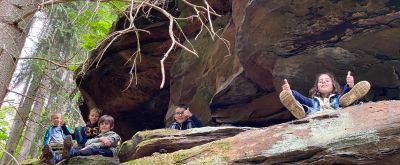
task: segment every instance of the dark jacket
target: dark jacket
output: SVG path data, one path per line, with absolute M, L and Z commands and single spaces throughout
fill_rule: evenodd
M 185 121 L 181 124 L 177 122 L 176 121 L 171 124 L 168 128 L 170 128 L 180 130 L 184 130 L 192 128 L 196 128 L 203 127 L 203 126 L 200 120 L 194 115 L 192 115 L 192 117 Z

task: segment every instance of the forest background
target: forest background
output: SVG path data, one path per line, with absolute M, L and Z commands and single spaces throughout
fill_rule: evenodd
M 7 90 L 7 96 L 0 103 L 1 107 L 0 114 L 0 156 L 2 160 L 1 164 L 6 164 L 12 162 L 19 162 L 31 158 L 36 158 L 40 153 L 42 145 L 43 134 L 50 123 L 49 119 L 52 112 L 61 112 L 63 115 L 63 120 L 72 128 L 79 125 L 85 124 L 78 109 L 78 104 L 82 101 L 74 80 L 74 75 L 78 68 L 88 57 L 91 50 L 95 48 L 100 41 L 104 39 L 109 32 L 112 24 L 124 10 L 128 7 L 129 3 L 118 1 L 109 1 L 105 3 L 85 1 L 76 1 L 76 2 L 48 4 L 43 9 L 34 9 L 35 14 L 30 13 L 31 16 L 24 20 L 29 28 L 25 28 L 28 35 L 25 42 L 24 48 L 20 56 L 13 56 L 13 61 L 19 63 L 13 74 L 12 80 Z M 5 83 L 6 76 L 1 75 L 0 78 Z M 6 50 L 4 43 L 1 52 Z M 0 59 L 4 63 L 4 59 Z

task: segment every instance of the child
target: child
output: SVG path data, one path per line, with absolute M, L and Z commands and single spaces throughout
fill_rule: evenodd
M 76 140 L 79 145 L 84 146 L 88 139 L 91 139 L 95 137 L 99 134 L 98 120 L 100 116 L 101 112 L 101 110 L 97 108 L 94 108 L 90 110 L 88 118 L 90 120 L 87 122 L 85 127 L 78 127 L 76 128 L 74 134 L 71 136 Z
M 44 145 L 51 144 L 63 144 L 64 140 L 66 136 L 71 134 L 71 130 L 65 125 L 62 125 L 63 121 L 62 120 L 61 113 L 57 112 L 54 112 L 51 116 L 51 121 L 52 125 L 48 127 L 48 128 L 45 134 L 43 143 Z M 66 128 L 63 131 L 62 127 Z
M 117 156 L 118 147 L 118 143 L 119 143 L 121 139 L 119 135 L 111 130 L 113 129 L 114 125 L 114 121 L 113 117 L 107 115 L 103 115 L 99 120 L 100 134 L 94 138 L 90 139 L 86 142 L 85 147 L 79 150 L 72 148 L 72 136 L 67 136 L 64 142 L 64 146 L 63 150 L 62 155 L 58 154 L 53 151 L 49 145 L 45 145 L 43 153 L 45 158 L 44 163 L 49 164 L 54 164 L 64 159 L 68 159 L 77 156 L 81 156 L 100 155 L 108 157 L 113 157 Z
M 189 107 L 184 104 L 179 104 L 175 110 L 174 116 L 175 122 L 170 125 L 169 128 L 181 130 L 185 130 L 187 129 L 201 127 L 203 126 L 199 119 L 189 111 Z
M 369 82 L 365 81 L 362 81 L 354 85 L 354 79 L 349 70 L 346 79 L 347 84 L 344 87 L 343 91 L 341 91 L 339 83 L 335 79 L 333 75 L 329 73 L 323 73 L 318 75 L 313 87 L 310 91 L 311 98 L 306 97 L 294 90 L 291 90 L 289 84 L 285 78 L 284 83 L 282 86 L 283 91 L 280 94 L 280 99 L 283 105 L 298 119 L 304 118 L 306 116 L 306 112 L 304 111 L 303 106 L 308 108 L 307 114 L 313 113 L 319 111 L 336 110 L 339 106 L 344 107 L 348 106 L 368 93 L 370 86 Z

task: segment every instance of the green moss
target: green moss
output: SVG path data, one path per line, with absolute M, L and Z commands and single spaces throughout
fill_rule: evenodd
M 135 150 L 138 150 L 144 146 L 148 145 L 153 144 L 159 141 L 159 139 L 147 139 L 149 140 L 145 140 L 141 142 L 137 145 L 137 149 Z
M 145 140 L 149 138 L 150 137 L 164 135 L 162 136 L 171 135 L 178 135 L 182 134 L 182 131 L 177 130 L 173 129 L 169 129 L 168 128 L 164 129 L 158 129 L 154 130 L 146 131 L 137 132 L 137 134 L 137 135 L 142 137 Z M 136 135 L 136 134 L 134 135 L 135 137 Z
M 176 162 L 182 162 L 187 159 L 193 156 L 194 156 L 193 153 L 188 152 L 187 150 L 182 150 L 184 151 L 178 152 L 178 153 L 173 155 L 173 161 Z
M 226 164 L 226 163 L 229 158 L 227 157 L 214 156 L 210 156 L 210 157 L 203 158 L 201 159 L 197 159 L 191 162 L 187 163 L 188 164 L 192 164 L 209 165 L 222 164 Z
M 126 141 L 122 143 L 119 153 L 119 155 L 129 155 L 140 149 L 141 147 L 157 142 L 159 137 L 170 136 L 178 136 L 185 132 L 186 131 L 180 131 L 173 129 L 156 129 L 158 130 L 153 130 L 137 132 L 132 138 L 131 140 Z
M 193 164 L 191 163 L 198 164 L 223 164 L 223 162 L 229 161 L 228 152 L 231 148 L 230 142 L 225 140 L 221 140 L 201 145 L 202 146 L 197 146 L 187 150 L 180 150 L 172 153 L 166 154 L 162 154 L 143 158 L 124 163 L 126 165 L 131 165 L 152 164 L 187 164 L 185 163 Z
M 133 143 L 132 144 L 132 140 L 128 140 L 122 143 L 120 148 L 119 155 L 124 155 L 129 154 L 130 151 L 131 153 L 131 149 L 135 147 Z
M 40 165 L 40 160 L 38 159 L 27 159 L 25 160 L 19 164 L 23 165 Z
M 215 144 L 217 146 L 224 151 L 229 151 L 231 148 L 231 144 L 229 142 L 221 141 Z

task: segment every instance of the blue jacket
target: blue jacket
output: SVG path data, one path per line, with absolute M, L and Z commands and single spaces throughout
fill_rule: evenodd
M 53 131 L 53 127 L 55 126 L 49 126 L 47 130 L 46 131 L 44 138 L 43 145 L 49 144 L 50 143 L 51 135 Z M 68 135 L 72 134 L 70 128 L 68 126 L 64 125 L 60 126 L 62 127 L 63 133 L 63 139 L 65 139 L 66 135 Z
M 292 92 L 296 100 L 300 102 L 303 106 L 307 107 L 307 109 L 306 113 L 313 113 L 321 110 L 321 106 L 323 103 L 322 98 L 318 97 L 309 98 L 305 96 L 294 90 L 292 90 Z M 329 97 L 329 102 L 332 109 L 336 110 L 340 105 L 339 101 L 340 97 L 349 92 L 351 88 L 347 85 L 346 84 L 343 88 L 342 92 L 338 94 L 331 94 Z
M 192 128 L 204 127 L 203 126 L 200 120 L 194 115 L 192 115 L 192 117 L 185 121 L 181 124 L 180 124 L 177 122 L 176 121 L 172 123 L 169 127 L 170 128 L 180 130 L 184 130 Z

